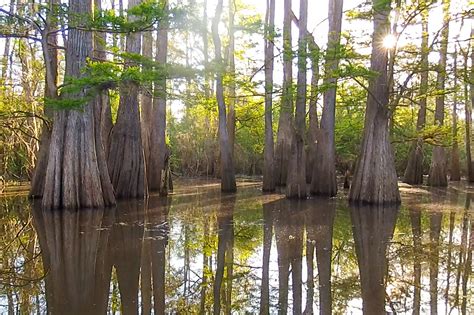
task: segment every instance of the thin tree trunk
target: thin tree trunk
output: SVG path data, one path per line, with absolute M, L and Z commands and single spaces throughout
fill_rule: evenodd
M 459 154 L 458 133 L 458 122 L 457 111 L 458 107 L 457 100 L 458 102 L 457 93 L 457 89 L 453 96 L 453 110 L 452 114 L 453 138 L 453 144 L 451 154 L 451 160 L 450 181 L 460 181 L 461 177 L 460 170 L 460 158 Z M 454 78 L 454 87 L 457 88 L 457 74 L 458 76 L 457 69 L 457 49 L 456 47 L 454 54 L 453 66 Z
M 385 35 L 389 33 L 390 25 L 389 21 L 390 7 L 390 1 L 380 0 L 372 0 L 373 6 L 376 10 L 374 14 L 374 29 L 372 45 L 371 70 L 379 74 L 369 82 L 368 95 L 363 138 L 360 158 L 355 172 L 349 196 L 350 201 L 375 204 L 392 203 L 400 203 L 400 198 L 392 148 L 390 141 L 388 124 L 390 116 L 390 111 L 388 107 L 389 99 L 387 80 L 387 72 L 388 52 L 380 45 Z
M 325 67 L 324 84 L 330 87 L 324 93 L 323 99 L 324 105 L 321 120 L 320 132 L 316 148 L 316 161 L 314 165 L 311 187 L 311 193 L 320 195 L 333 196 L 337 195 L 337 185 L 335 163 L 335 122 L 336 92 L 337 76 L 336 72 L 339 62 L 339 50 L 342 20 L 343 0 L 329 0 L 328 19 L 329 19 L 328 42 L 328 47 L 326 55 Z
M 215 15 L 212 24 L 212 32 L 215 50 L 216 68 L 216 96 L 218 105 L 220 154 L 221 160 L 220 162 L 221 166 L 221 190 L 224 192 L 235 192 L 236 190 L 235 174 L 234 165 L 227 126 L 226 111 L 226 106 L 224 97 L 223 74 L 223 63 L 221 51 L 221 40 L 219 35 L 218 28 L 222 13 L 223 7 L 223 0 L 218 0 Z
M 228 73 L 229 77 L 228 90 L 229 93 L 228 98 L 228 106 L 227 125 L 229 138 L 230 148 L 233 156 L 234 152 L 234 148 L 236 127 L 235 104 L 236 106 L 236 85 L 235 52 L 235 15 L 236 5 L 235 0 L 229 0 L 229 25 L 228 29 L 229 33 L 229 44 L 228 49 L 229 59 L 229 69 Z
M 274 146 L 273 123 L 272 113 L 273 111 L 273 81 L 274 59 L 275 18 L 275 0 L 269 0 L 267 3 L 267 8 L 265 20 L 265 51 L 264 49 L 265 57 L 265 133 L 264 156 L 263 186 L 262 190 L 270 192 L 275 190 L 274 165 Z
M 420 107 L 418 112 L 417 125 L 417 131 L 419 134 L 424 127 L 426 122 L 427 95 L 428 89 L 429 65 L 428 59 L 429 51 L 429 42 L 428 23 L 429 11 L 428 7 L 423 8 L 421 13 L 422 21 L 422 32 L 421 55 L 420 68 L 421 66 L 420 85 Z M 410 151 L 409 156 L 404 174 L 404 182 L 410 184 L 423 184 L 423 139 L 420 137 L 413 141 Z M 425 0 L 420 0 L 421 4 L 425 5 Z
M 9 65 L 8 61 L 10 54 L 10 50 L 11 38 L 9 37 L 5 37 L 4 48 L 4 52 L 3 57 L 1 61 L 1 70 L 0 79 L 3 84 L 7 83 L 6 82 L 8 71 Z M 10 0 L 9 11 L 10 16 L 14 13 L 15 3 L 16 0 Z
M 465 120 L 466 124 L 466 155 L 468 174 L 468 178 L 469 182 L 474 182 L 474 169 L 473 165 L 471 152 L 472 120 L 472 109 L 474 105 L 474 68 L 472 65 L 471 67 L 470 76 L 468 73 L 468 56 L 469 48 L 472 50 L 470 55 L 471 61 L 471 66 L 474 60 L 474 26 L 471 30 L 471 38 L 468 49 L 465 55 L 464 63 L 465 65 L 465 78 L 466 76 L 465 85 L 465 108 L 466 116 Z M 467 81 L 470 81 L 470 102 L 469 100 L 468 85 Z
M 444 91 L 445 88 L 446 74 L 447 54 L 449 35 L 450 5 L 450 0 L 443 0 L 444 24 L 441 33 L 440 56 L 436 86 L 438 91 Z M 433 186 L 447 186 L 446 163 L 446 156 L 444 147 L 440 146 L 434 146 L 428 181 L 428 185 Z M 441 127 L 444 125 L 445 93 L 439 93 L 436 98 L 435 123 L 436 127 Z
M 297 83 L 296 112 L 294 120 L 292 123 L 292 131 L 291 152 L 290 161 L 288 167 L 287 182 L 286 197 L 303 199 L 307 198 L 306 179 L 305 145 L 306 105 L 307 81 L 306 73 L 307 69 L 307 32 L 308 4 L 308 0 L 300 0 L 299 34 L 298 51 L 298 66 Z
M 143 148 L 142 144 L 141 135 L 139 107 L 139 86 L 137 82 L 131 81 L 121 87 L 120 94 L 120 100 L 116 123 L 112 130 L 110 149 L 108 155 L 108 163 L 110 176 L 115 192 L 117 198 L 140 198 L 146 195 L 147 191 Z M 126 53 L 140 54 L 141 50 L 141 33 L 131 33 L 127 35 L 126 46 Z M 130 9 L 140 4 L 141 0 L 130 0 L 128 4 L 129 9 Z M 131 22 L 137 18 L 129 14 L 128 18 Z M 134 66 L 131 61 L 127 61 L 126 67 Z
M 105 162 L 103 149 L 101 141 L 96 139 L 100 136 L 100 131 L 96 121 L 95 100 L 86 104 L 83 111 L 71 110 L 59 110 L 55 113 L 45 181 L 43 204 L 44 208 L 70 208 L 101 207 L 113 205 L 115 201 L 113 190 Z M 75 28 L 69 30 L 66 51 L 66 67 L 65 76 L 70 77 L 80 77 L 82 68 L 86 65 L 86 59 L 92 57 L 93 47 L 92 33 Z M 87 15 L 92 13 L 91 3 L 87 1 L 70 0 L 69 10 L 71 14 Z M 75 95 L 68 95 L 65 97 L 81 97 L 85 91 Z
M 281 186 L 286 185 L 287 181 L 289 158 L 289 154 L 291 147 L 291 137 L 292 133 L 291 126 L 291 122 L 293 117 L 292 66 L 293 57 L 292 44 L 291 24 L 292 18 L 291 0 L 284 0 L 283 43 L 283 87 L 277 137 L 274 160 L 275 166 L 274 173 L 276 185 Z
M 429 265 L 430 281 L 430 311 L 431 315 L 435 315 L 438 314 L 438 284 L 439 262 L 439 240 L 441 228 L 442 218 L 442 213 L 434 213 L 430 215 L 430 247 L 429 245 L 430 253 Z
M 307 165 L 306 172 L 306 182 L 311 184 L 314 166 L 316 162 L 316 155 L 317 139 L 319 130 L 319 126 L 317 109 L 318 95 L 319 95 L 318 84 L 320 75 L 319 72 L 320 49 L 316 44 L 313 37 L 308 43 L 311 62 L 312 79 L 311 80 L 311 88 L 309 104 L 309 122 L 307 140 L 308 148 L 306 158 Z
M 142 92 L 141 99 L 141 113 L 141 127 L 142 141 L 144 153 L 147 177 L 147 182 L 149 186 L 149 190 L 151 191 L 150 183 L 152 182 L 151 174 L 153 173 L 152 168 L 150 164 L 150 144 L 151 140 L 150 137 L 152 125 L 151 123 L 152 119 L 153 107 L 153 85 L 149 84 L 145 87 L 145 91 Z M 142 41 L 143 39 L 142 48 L 142 54 L 143 56 L 152 60 L 153 56 L 153 35 L 152 30 L 148 30 L 143 33 Z
M 413 315 L 419 315 L 421 306 L 421 260 L 422 242 L 421 217 L 420 211 L 414 210 L 410 210 L 410 217 L 412 229 L 413 237 L 413 258 L 414 256 L 413 265 L 413 276 L 414 278 L 413 283 L 414 287 L 413 300 Z

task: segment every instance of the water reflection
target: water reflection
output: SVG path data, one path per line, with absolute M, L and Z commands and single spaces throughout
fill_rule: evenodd
M 444 192 L 426 190 L 409 195 L 401 209 L 390 207 L 349 207 L 342 199 L 313 199 L 302 201 L 290 201 L 279 195 L 263 195 L 254 187 L 241 188 L 237 195 L 221 195 L 217 186 L 190 188 L 167 198 L 153 197 L 144 202 L 123 202 L 115 209 L 71 211 L 48 211 L 33 207 L 30 212 L 26 199 L 2 200 L 1 227 L 0 313 L 104 314 L 109 313 L 138 314 L 162 314 L 177 313 L 200 314 L 288 314 L 345 314 L 349 313 L 382 314 L 389 312 L 403 314 L 468 314 L 473 312 L 472 272 L 473 222 L 470 206 L 472 195 L 449 190 Z

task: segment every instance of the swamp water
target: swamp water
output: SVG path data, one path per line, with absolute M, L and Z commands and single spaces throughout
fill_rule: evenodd
M 176 186 L 175 193 L 166 198 L 152 196 L 146 201 L 120 202 L 116 208 L 100 210 L 64 211 L 46 211 L 32 205 L 26 197 L 0 197 L 0 314 L 120 314 L 200 314 L 219 313 L 236 314 L 281 313 L 364 314 L 396 313 L 401 314 L 474 314 L 474 295 L 472 253 L 474 242 L 474 213 L 471 206 L 474 198 L 474 188 L 465 188 L 465 183 L 445 189 L 401 187 L 403 202 L 402 207 L 349 207 L 343 192 L 335 199 L 286 200 L 281 194 L 262 195 L 259 183 L 239 182 L 239 192 L 234 195 L 221 195 L 218 183 L 210 181 L 180 181 Z

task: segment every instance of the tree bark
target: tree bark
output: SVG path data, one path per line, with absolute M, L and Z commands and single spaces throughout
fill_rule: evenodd
M 155 83 L 155 97 L 153 105 L 151 134 L 150 137 L 150 150 L 149 185 L 150 191 L 158 191 L 163 195 L 168 195 L 164 179 L 165 163 L 168 152 L 166 144 L 166 102 L 167 104 L 166 78 L 164 77 Z M 165 67 L 167 62 L 168 46 L 168 23 L 166 19 L 161 21 L 157 36 L 157 45 L 156 62 Z M 165 11 L 168 9 L 168 1 L 164 1 Z
M 316 147 L 316 161 L 314 164 L 311 186 L 311 193 L 318 195 L 335 196 L 337 193 L 337 185 L 335 163 L 335 119 L 336 97 L 337 74 L 335 73 L 339 64 L 339 50 L 342 20 L 343 0 L 329 0 L 328 19 L 329 19 L 328 42 L 328 46 L 326 55 L 324 84 L 330 87 L 324 92 L 323 99 L 324 105 L 321 120 L 320 132 Z
M 273 111 L 273 81 L 274 59 L 274 48 L 275 26 L 275 0 L 267 1 L 267 8 L 265 20 L 265 42 L 264 40 L 265 68 L 265 132 L 264 155 L 263 186 L 263 191 L 271 192 L 275 190 L 274 165 L 274 146 L 273 123 L 272 113 Z
M 441 33 L 440 54 L 439 52 L 440 58 L 438 66 L 438 72 L 436 85 L 437 91 L 441 91 L 436 97 L 435 126 L 442 127 L 444 123 L 445 95 L 444 94 L 446 77 L 447 51 L 448 47 L 449 33 L 450 7 L 450 0 L 443 0 L 444 24 Z M 445 149 L 441 146 L 434 146 L 428 181 L 428 185 L 433 186 L 447 186 L 446 163 L 446 158 Z
M 95 99 L 86 104 L 83 111 L 73 110 L 59 110 L 55 113 L 45 181 L 43 204 L 44 208 L 84 208 L 109 206 L 115 204 L 115 199 L 104 157 L 104 153 L 100 137 L 99 127 L 96 120 L 97 115 Z M 76 28 L 69 30 L 66 51 L 66 68 L 65 73 L 66 77 L 81 77 L 81 70 L 86 64 L 86 59 L 92 57 L 93 46 L 92 33 Z M 74 15 L 87 15 L 92 13 L 91 1 L 70 0 L 69 11 Z M 85 90 L 75 95 L 65 95 L 65 97 L 81 97 Z
M 426 121 L 427 96 L 428 88 L 429 66 L 428 57 L 430 49 L 429 48 L 429 41 L 428 24 L 429 10 L 426 6 L 421 12 L 422 22 L 422 32 L 421 55 L 420 68 L 421 66 L 420 87 L 420 106 L 417 119 L 417 132 L 421 132 L 425 125 Z M 409 156 L 404 174 L 404 182 L 413 185 L 418 185 L 423 183 L 423 139 L 420 137 L 413 141 L 410 151 Z M 423 6 L 425 1 L 420 0 Z
M 51 12 L 55 12 L 59 4 L 58 0 L 50 0 L 49 5 L 49 13 L 46 19 L 46 24 L 42 36 L 42 42 L 41 40 L 44 61 L 45 65 L 45 99 L 53 99 L 58 97 L 57 92 L 58 70 L 57 35 L 56 31 L 57 27 Z M 31 182 L 31 186 L 29 194 L 30 198 L 41 198 L 43 195 L 45 180 L 51 137 L 52 126 L 43 123 L 43 128 L 41 137 L 40 146 L 34 171 Z M 48 108 L 46 102 L 44 105 L 44 110 L 45 116 L 51 119 L 53 115 L 52 110 Z
M 468 73 L 468 53 L 471 48 L 471 65 L 474 60 L 474 51 L 472 42 L 474 42 L 474 27 L 471 30 L 471 40 L 469 43 L 469 45 L 464 57 L 465 77 L 464 93 L 465 107 L 465 123 L 466 133 L 465 137 L 466 143 L 466 155 L 468 175 L 468 182 L 474 182 L 474 169 L 472 159 L 471 149 L 472 123 L 472 109 L 474 105 L 474 83 L 472 83 L 474 79 L 474 67 L 471 66 L 470 76 Z M 469 78 L 471 82 L 470 84 L 467 83 Z M 470 85 L 470 96 L 468 90 Z
M 392 148 L 389 137 L 389 130 L 388 125 L 390 114 L 388 106 L 389 98 L 387 79 L 387 73 L 388 51 L 381 46 L 384 36 L 389 33 L 389 27 L 390 1 L 380 0 L 373 0 L 374 16 L 374 29 L 372 45 L 371 70 L 379 74 L 369 81 L 367 107 L 365 117 L 364 131 L 360 158 L 354 176 L 349 196 L 350 201 L 374 204 L 393 203 L 400 203 L 400 198 Z
M 108 163 L 110 176 L 115 192 L 117 198 L 140 198 L 146 195 L 147 191 L 143 147 L 142 145 L 139 110 L 139 86 L 137 82 L 131 81 L 121 87 L 120 92 L 120 100 L 116 124 L 112 129 L 110 149 L 108 155 Z M 141 33 L 131 33 L 127 35 L 126 44 L 126 52 L 133 54 L 140 54 L 141 50 Z M 131 0 L 128 4 L 129 9 L 134 7 L 140 4 L 141 0 Z M 126 67 L 130 67 L 134 64 L 127 60 Z M 131 22 L 137 18 L 133 16 L 127 16 Z
M 218 26 L 221 18 L 223 7 L 223 0 L 218 0 L 215 15 L 212 22 L 212 32 L 215 50 L 216 68 L 216 96 L 218 105 L 220 154 L 221 162 L 220 160 L 221 168 L 221 190 L 224 192 L 235 192 L 236 190 L 235 174 L 234 165 L 227 126 L 226 111 L 226 106 L 224 97 L 223 74 L 223 62 L 221 52 L 221 41 L 218 30 Z
M 228 27 L 229 35 L 229 44 L 228 48 L 229 60 L 229 69 L 228 73 L 229 77 L 228 100 L 228 106 L 227 125 L 229 137 L 230 148 L 233 156 L 234 152 L 236 125 L 235 107 L 236 103 L 236 85 L 235 52 L 235 13 L 236 5 L 235 0 L 229 0 L 229 29 Z
M 306 106 L 307 80 L 306 73 L 307 69 L 307 32 L 308 4 L 308 0 L 300 0 L 299 40 L 298 45 L 298 65 L 297 84 L 296 111 L 294 120 L 292 123 L 292 136 L 290 161 L 288 167 L 286 198 L 292 198 L 304 199 L 307 197 L 306 180 L 305 144 Z
M 306 170 L 306 182 L 310 184 L 312 180 L 312 175 L 315 163 L 316 163 L 316 153 L 317 139 L 319 130 L 319 126 L 317 108 L 318 94 L 319 96 L 318 85 L 320 75 L 319 72 L 319 66 L 320 50 L 312 37 L 308 44 L 310 54 L 312 75 L 311 82 L 311 89 L 309 103 L 309 122 L 307 140 L 308 148 L 306 158 L 307 167 Z
M 150 178 L 152 173 L 151 169 L 150 160 L 150 144 L 151 140 L 150 137 L 152 125 L 151 123 L 152 119 L 153 107 L 153 84 L 147 84 L 141 96 L 141 105 L 140 103 L 141 111 L 140 110 L 141 118 L 141 127 L 142 143 L 144 151 L 145 162 L 146 168 L 148 188 L 151 192 L 150 182 L 151 184 L 152 179 Z M 143 33 L 142 41 L 142 54 L 143 56 L 152 60 L 153 56 L 153 35 L 152 30 L 148 30 Z
M 457 112 L 458 106 L 457 99 L 458 101 L 457 94 L 457 89 L 454 93 L 453 98 L 452 126 L 453 128 L 453 144 L 451 154 L 450 181 L 460 181 L 461 177 L 460 170 L 460 158 L 459 154 L 458 133 L 458 121 Z M 458 76 L 457 69 L 457 47 L 455 50 L 453 63 L 454 81 L 454 87 L 457 88 L 457 74 Z
M 283 45 L 283 90 L 282 95 L 276 146 L 274 159 L 275 167 L 274 173 L 275 179 L 275 184 L 278 186 L 285 186 L 287 181 L 289 158 L 289 154 L 291 147 L 291 137 L 292 133 L 291 126 L 291 122 L 293 117 L 292 64 L 293 57 L 292 44 L 291 23 L 292 19 L 291 0 L 284 0 Z

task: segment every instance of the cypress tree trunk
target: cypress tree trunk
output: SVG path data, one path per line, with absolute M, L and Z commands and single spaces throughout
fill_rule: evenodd
M 375 204 L 392 203 L 400 203 L 400 198 L 392 148 L 389 137 L 389 130 L 388 126 L 390 114 L 388 106 L 389 98 L 387 79 L 387 73 L 388 51 L 382 47 L 383 37 L 389 33 L 389 26 L 390 2 L 383 0 L 373 0 L 374 16 L 374 32 L 372 36 L 372 46 L 371 69 L 379 74 L 370 80 L 369 87 L 362 145 L 360 158 L 355 172 L 349 196 L 350 201 Z
M 223 76 L 223 62 L 221 52 L 221 42 L 218 30 L 218 26 L 220 21 L 223 8 L 223 0 L 218 0 L 215 15 L 212 24 L 212 32 L 214 44 L 216 62 L 217 66 L 216 73 L 216 96 L 218 105 L 220 154 L 221 162 L 221 190 L 224 192 L 232 192 L 236 191 L 235 173 L 231 147 L 228 133 L 226 115 L 226 106 L 224 97 Z
M 292 77 L 292 62 L 293 58 L 291 28 L 291 22 L 292 18 L 291 13 L 291 0 L 284 0 L 284 7 L 283 46 L 283 89 L 281 101 L 281 106 L 277 136 L 277 140 L 274 159 L 275 167 L 274 173 L 276 185 L 281 186 L 286 185 L 288 171 L 289 155 L 291 144 L 291 122 L 293 115 Z
M 102 91 L 97 99 L 100 116 L 99 120 L 100 124 L 101 139 L 105 152 L 106 156 L 108 155 L 109 145 L 110 147 L 109 139 L 110 135 L 113 125 L 112 121 L 111 106 L 108 91 Z M 107 58 L 105 48 L 107 38 L 106 37 L 106 33 L 102 32 L 95 32 L 94 35 L 94 52 L 95 58 L 101 61 L 106 61 Z M 102 11 L 102 0 L 94 0 L 94 10 Z
M 275 0 L 267 1 L 267 8 L 265 20 L 265 61 L 265 133 L 264 156 L 263 185 L 263 191 L 268 191 L 270 192 L 275 190 L 274 167 L 274 146 L 273 123 L 272 113 L 273 109 L 273 81 L 274 59 L 274 48 L 275 26 Z
M 45 181 L 43 204 L 44 208 L 71 208 L 102 207 L 115 204 L 115 200 L 104 157 L 104 153 L 101 141 L 97 141 L 100 135 L 96 119 L 96 102 L 94 100 L 87 103 L 82 111 L 74 110 L 60 110 L 55 113 Z M 75 28 L 69 29 L 66 51 L 66 66 L 65 75 L 72 78 L 81 76 L 81 70 L 86 64 L 86 59 L 92 57 L 93 46 L 91 33 Z M 91 1 L 70 0 L 69 10 L 72 15 L 87 15 L 92 13 Z M 86 91 L 73 95 L 65 95 L 65 97 L 82 97 Z
M 471 47 L 471 63 L 474 62 L 474 51 L 472 43 L 474 35 L 474 27 L 471 31 L 471 40 L 468 48 L 466 53 L 464 57 L 465 77 L 466 78 L 464 88 L 465 112 L 465 121 L 466 137 L 465 141 L 466 149 L 466 155 L 468 175 L 468 182 L 474 182 L 474 170 L 472 160 L 471 149 L 472 115 L 472 108 L 474 104 L 474 83 L 470 83 L 470 96 L 469 93 L 469 85 L 467 82 L 469 77 L 468 68 L 468 52 Z M 470 81 L 473 82 L 474 78 L 474 67 L 471 67 L 470 77 Z
M 451 154 L 451 158 L 450 181 L 459 181 L 461 178 L 460 169 L 460 165 L 459 146 L 457 138 L 458 138 L 458 130 L 457 103 L 457 90 L 454 92 L 453 101 L 452 123 L 453 129 L 453 144 Z M 454 87 L 457 88 L 457 49 L 456 47 L 454 55 L 453 67 L 454 75 Z
M 142 144 L 139 111 L 139 86 L 137 82 L 131 81 L 121 87 L 120 92 L 120 101 L 116 124 L 112 129 L 110 149 L 108 155 L 108 163 L 110 176 L 115 192 L 117 198 L 139 198 L 146 195 L 147 188 L 145 184 L 146 180 L 145 173 L 144 154 Z M 131 33 L 127 35 L 126 44 L 126 53 L 140 54 L 141 50 L 141 33 Z M 128 4 L 128 8 L 132 8 L 140 4 L 140 0 L 130 0 Z M 128 60 L 126 67 L 134 66 Z M 129 20 L 133 21 L 136 17 L 128 16 Z
M 57 29 L 56 23 L 53 23 L 54 19 L 51 15 L 57 8 L 58 4 L 58 0 L 50 0 L 49 5 L 49 13 L 46 20 L 46 24 L 43 32 L 41 41 L 44 61 L 45 65 L 45 80 L 46 84 L 45 89 L 45 99 L 52 99 L 57 98 L 58 64 L 57 43 L 57 33 L 53 32 Z M 31 182 L 31 186 L 29 196 L 32 198 L 41 198 L 43 195 L 47 165 L 48 161 L 49 149 L 51 137 L 51 126 L 44 124 L 40 141 L 40 146 L 34 171 Z M 53 114 L 46 104 L 44 104 L 44 110 L 45 116 L 51 119 Z
M 320 134 L 316 148 L 316 161 L 314 164 L 311 186 L 311 193 L 320 195 L 335 196 L 337 193 L 337 185 L 335 163 L 335 118 L 336 96 L 336 89 L 337 79 L 335 71 L 337 70 L 339 62 L 339 49 L 342 19 L 343 0 L 331 0 L 329 3 L 328 17 L 329 21 L 328 40 L 328 46 L 325 64 L 325 72 L 324 83 L 330 87 L 324 92 L 324 105 L 321 119 Z
M 236 126 L 235 106 L 236 102 L 236 88 L 235 57 L 235 25 L 234 27 L 235 19 L 235 0 L 229 0 L 229 44 L 228 48 L 229 60 L 229 73 L 228 106 L 227 125 L 229 137 L 230 146 L 232 154 L 234 153 L 235 136 Z
M 441 32 L 440 57 L 438 68 L 438 73 L 436 86 L 438 91 L 444 91 L 445 87 L 448 40 L 449 38 L 450 0 L 443 0 L 444 24 Z M 428 181 L 428 185 L 433 186 L 447 186 L 446 163 L 446 158 L 445 149 L 441 146 L 434 146 Z M 435 125 L 440 127 L 444 126 L 445 93 L 440 93 L 436 98 Z
M 319 59 L 320 51 L 313 38 L 311 37 L 308 44 L 310 53 L 312 77 L 311 82 L 311 90 L 309 104 L 309 124 L 308 128 L 307 141 L 308 146 L 306 158 L 306 182 L 311 184 L 314 165 L 316 162 L 316 153 L 317 139 L 319 128 L 317 109 L 318 94 L 319 68 Z
M 429 46 L 428 20 L 429 12 L 428 8 L 424 8 L 421 13 L 422 21 L 422 32 L 421 55 L 421 60 L 420 65 L 421 69 L 420 84 L 420 107 L 418 112 L 417 125 L 417 132 L 421 132 L 425 125 L 426 119 L 427 98 L 428 86 L 429 67 L 428 56 L 430 51 Z M 404 174 L 404 182 L 410 184 L 415 185 L 423 183 L 423 139 L 420 137 L 413 141 L 410 151 L 409 156 Z M 424 0 L 419 1 L 424 3 Z
M 169 154 L 166 144 L 166 105 L 167 101 L 166 80 L 165 76 L 155 82 L 155 85 L 152 115 L 150 138 L 150 145 L 149 168 L 146 170 L 150 172 L 148 177 L 149 181 L 149 187 L 151 191 L 158 191 L 163 195 L 167 195 L 168 192 L 166 188 L 165 178 L 164 174 L 166 166 L 166 158 Z M 156 62 L 165 68 L 167 62 L 168 46 L 168 24 L 166 18 L 160 22 L 160 25 L 157 35 L 157 45 Z M 164 1 L 165 10 L 167 13 L 168 2 Z
M 296 113 L 292 128 L 291 157 L 288 168 L 286 198 L 298 198 L 303 199 L 307 197 L 306 180 L 306 170 L 304 140 L 305 133 L 307 80 L 306 76 L 307 58 L 307 28 L 308 0 L 300 0 L 299 42 L 298 46 L 298 65 Z
M 141 125 L 142 145 L 143 145 L 148 185 L 150 185 L 151 180 L 150 176 L 152 173 L 150 163 L 150 143 L 151 124 L 153 108 L 153 87 L 151 83 L 145 87 L 145 91 L 142 92 L 141 99 L 141 112 L 140 110 L 141 118 Z M 148 30 L 143 33 L 142 41 L 143 39 L 142 48 L 142 55 L 147 58 L 152 59 L 153 57 L 153 35 L 151 30 Z M 152 189 L 149 187 L 150 191 Z

